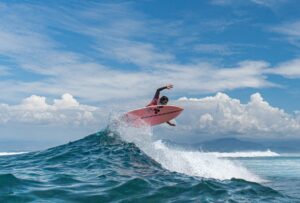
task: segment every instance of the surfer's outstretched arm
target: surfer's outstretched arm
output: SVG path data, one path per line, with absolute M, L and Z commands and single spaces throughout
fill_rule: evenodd
M 158 99 L 161 91 L 165 89 L 169 89 L 173 88 L 173 85 L 172 84 L 168 84 L 168 85 L 158 88 L 155 94 L 154 98 Z
M 159 99 L 160 93 L 161 91 L 165 89 L 169 89 L 173 88 L 173 85 L 172 84 L 168 84 L 168 85 L 161 87 L 157 89 L 153 99 L 152 100 L 147 106 L 156 105 L 157 105 Z

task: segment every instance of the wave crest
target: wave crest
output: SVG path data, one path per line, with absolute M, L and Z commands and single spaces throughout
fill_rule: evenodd
M 153 134 L 151 128 L 131 128 L 127 126 L 121 126 L 116 129 L 121 138 L 122 139 L 127 142 L 132 142 L 147 155 L 160 164 L 164 168 L 168 170 L 184 174 L 191 176 L 195 176 L 205 178 L 210 178 L 222 180 L 226 180 L 234 178 L 242 179 L 255 182 L 263 182 L 264 180 L 259 177 L 248 170 L 236 161 L 229 160 L 225 160 L 214 155 L 202 152 L 196 151 L 186 151 L 181 149 L 171 148 L 167 146 L 160 140 L 153 140 L 152 137 Z

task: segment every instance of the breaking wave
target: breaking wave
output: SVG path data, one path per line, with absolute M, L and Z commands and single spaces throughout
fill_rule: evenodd
M 169 148 L 160 141 L 153 141 L 151 129 L 145 128 L 140 130 L 123 127 L 116 129 L 107 129 L 79 140 L 43 151 L 7 156 L 0 156 L 0 202 L 125 202 L 208 202 L 246 202 L 250 200 L 256 202 L 263 202 L 267 200 L 278 202 L 291 202 L 293 199 L 271 188 L 258 183 L 262 180 L 237 162 L 198 152 L 191 152 Z

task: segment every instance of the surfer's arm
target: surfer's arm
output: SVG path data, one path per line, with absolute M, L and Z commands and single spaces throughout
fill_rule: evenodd
M 169 84 L 163 87 L 161 87 L 157 89 L 153 99 L 152 100 L 147 106 L 157 105 L 158 103 L 159 98 L 160 94 L 161 91 L 165 89 L 169 89 L 173 88 L 173 85 L 171 84 Z
M 166 122 L 166 123 L 171 126 L 176 126 L 176 124 L 172 123 L 169 121 Z
M 160 92 L 165 89 L 169 89 L 173 88 L 173 85 L 171 84 L 169 84 L 163 87 L 161 87 L 157 89 L 155 94 L 154 99 L 159 99 Z
M 167 87 L 165 86 L 166 87 L 162 87 L 157 89 L 153 99 L 157 99 L 158 101 L 160 93 L 162 90 L 167 89 Z

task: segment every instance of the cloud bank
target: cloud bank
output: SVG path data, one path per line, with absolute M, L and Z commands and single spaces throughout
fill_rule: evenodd
M 283 110 L 272 106 L 266 101 L 262 97 L 258 92 L 250 96 L 250 102 L 243 104 L 237 99 L 232 98 L 224 93 L 217 93 L 216 95 L 202 98 L 189 98 L 183 97 L 174 102 L 176 105 L 181 106 L 186 110 L 177 118 L 177 124 L 176 131 L 174 136 L 182 136 L 182 134 L 196 134 L 200 137 L 212 136 L 237 136 L 257 138 L 278 138 L 283 137 L 287 138 L 300 136 L 300 113 L 296 112 L 292 114 L 287 113 Z M 0 124 L 27 124 L 39 126 L 40 125 L 63 126 L 82 126 L 93 129 L 98 126 L 99 131 L 103 124 L 109 122 L 112 108 L 98 107 L 80 104 L 71 94 L 66 93 L 59 99 L 54 99 L 52 103 L 47 103 L 46 98 L 41 96 L 33 95 L 22 100 L 20 104 L 14 105 L 0 104 Z M 170 129 L 174 135 L 174 131 Z
M 99 110 L 97 107 L 86 105 L 78 104 L 80 103 L 69 94 L 67 93 L 62 95 L 61 99 L 55 99 L 53 104 L 48 104 L 45 97 L 33 95 L 22 100 L 21 104 L 14 105 L 4 104 L 0 104 L 0 124 L 5 124 L 9 123 L 18 124 L 50 125 L 54 125 L 58 126 L 65 125 L 74 125 L 78 126 L 83 125 L 91 125 L 95 124 L 96 120 L 95 116 Z
M 237 99 L 231 98 L 227 95 L 223 93 L 218 93 L 214 96 L 197 99 L 198 98 L 189 98 L 183 97 L 178 100 L 176 104 L 184 107 L 185 111 L 181 117 L 177 119 L 179 124 L 179 128 L 193 132 L 194 132 L 200 136 L 214 135 L 221 136 L 242 136 L 256 138 L 279 138 L 283 137 L 287 138 L 300 136 L 300 114 L 296 112 L 292 114 L 288 114 L 283 110 L 272 106 L 266 101 L 262 97 L 258 92 L 250 96 L 250 101 L 244 105 Z
M 279 61 L 265 58 L 258 52 L 264 50 L 263 45 L 246 41 L 242 43 L 230 42 L 225 31 L 244 30 L 245 25 L 253 26 L 253 21 L 242 15 L 230 15 L 221 19 L 217 16 L 210 18 L 203 11 L 172 19 L 163 19 L 156 15 L 138 10 L 135 3 L 114 2 L 110 3 L 78 1 L 75 5 L 65 2 L 59 5 L 34 2 L 16 3 L 12 2 L 0 3 L 0 78 L 0 88 L 6 92 L 0 96 L 0 115 L 1 135 L 14 136 L 14 132 L 4 132 L 4 128 L 15 130 L 18 124 L 33 128 L 27 132 L 36 130 L 35 126 L 56 126 L 49 129 L 49 133 L 58 126 L 83 126 L 91 132 L 107 123 L 110 111 L 102 105 L 116 105 L 126 102 L 131 103 L 143 101 L 152 96 L 153 89 L 165 83 L 174 83 L 176 88 L 169 95 L 178 99 L 178 95 L 190 96 L 249 88 L 281 87 L 286 84 L 293 90 L 297 87 L 284 81 L 300 78 L 298 53 L 288 57 L 278 57 Z M 272 107 L 258 94 L 251 96 L 249 103 L 245 104 L 224 94 L 220 93 L 215 96 L 203 98 L 197 100 L 189 99 L 178 101 L 178 105 L 184 105 L 186 110 L 178 120 L 176 130 L 185 129 L 198 135 L 231 135 L 252 136 L 267 135 L 272 137 L 299 135 L 299 113 L 289 114 L 280 109 Z M 281 34 L 283 40 L 298 46 L 299 40 L 299 21 L 294 21 L 272 26 L 270 38 Z M 214 0 L 211 5 L 231 6 L 236 4 L 240 8 L 248 8 L 248 4 L 259 8 L 275 8 L 284 1 L 254 0 L 247 2 L 227 0 Z M 265 53 L 271 56 L 280 49 L 267 41 L 266 46 L 275 51 Z M 255 34 L 266 34 L 264 29 L 254 27 Z M 217 32 L 227 40 L 208 40 L 216 37 Z M 101 103 L 100 107 L 80 104 L 82 101 L 92 104 Z M 225 13 L 240 9 L 225 7 Z M 70 94 L 64 94 L 61 99 L 54 99 L 66 92 Z M 219 12 L 220 6 L 213 6 Z M 24 99 L 28 95 L 33 95 Z

